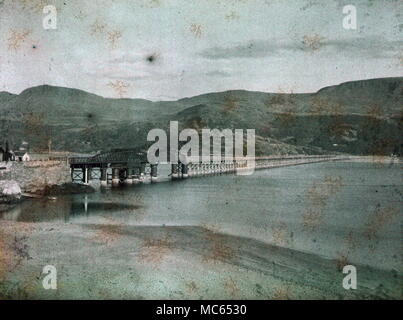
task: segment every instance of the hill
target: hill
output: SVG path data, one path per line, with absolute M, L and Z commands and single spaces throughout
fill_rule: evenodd
M 15 147 L 23 140 L 28 141 L 33 149 L 46 149 L 51 139 L 53 150 L 82 151 L 94 151 L 103 149 L 137 147 L 146 147 L 146 137 L 149 130 L 153 128 L 166 129 L 172 120 L 179 121 L 181 128 L 220 128 L 240 129 L 255 128 L 257 136 L 257 153 L 262 154 L 287 154 L 300 153 L 317 154 L 331 152 L 339 152 L 357 154 L 402 154 L 402 110 L 403 78 L 384 78 L 349 82 L 324 88 L 315 93 L 307 94 L 286 94 L 268 93 L 239 90 L 211 93 L 173 101 L 154 102 L 142 99 L 108 99 L 81 90 L 44 85 L 27 89 L 17 95 L 0 91 L 0 136 L 4 139 L 8 138 Z

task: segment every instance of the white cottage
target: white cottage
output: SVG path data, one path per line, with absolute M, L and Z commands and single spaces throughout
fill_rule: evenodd
M 28 151 L 16 151 L 14 152 L 15 160 L 16 161 L 30 161 L 30 157 L 28 153 L 26 152 Z

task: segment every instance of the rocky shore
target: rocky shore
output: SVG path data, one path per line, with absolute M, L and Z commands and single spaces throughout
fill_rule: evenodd
M 21 189 L 16 181 L 10 180 L 0 180 L 0 212 L 5 211 L 15 206 L 21 199 Z
M 69 168 L 65 162 L 55 161 L 32 161 L 30 162 L 17 162 L 1 163 L 0 178 L 0 212 L 5 211 L 10 209 L 20 202 L 25 196 L 32 197 L 59 196 L 57 195 L 84 193 L 90 193 L 96 190 L 90 186 L 71 183 Z
M 0 167 L 5 168 L 0 171 L 0 180 L 11 180 L 16 181 L 21 189 L 21 193 L 27 193 L 32 194 L 43 195 L 46 188 L 53 185 L 62 185 L 71 182 L 69 166 L 66 162 L 58 161 L 31 161 L 27 162 L 15 162 L 1 163 Z
M 47 196 L 54 196 L 70 194 L 92 193 L 96 191 L 95 190 L 94 188 L 88 185 L 72 183 L 64 183 L 66 184 L 59 185 L 55 185 L 47 186 L 44 190 L 44 195 Z

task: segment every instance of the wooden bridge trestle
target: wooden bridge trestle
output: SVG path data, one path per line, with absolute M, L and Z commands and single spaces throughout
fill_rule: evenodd
M 69 159 L 71 171 L 71 178 L 73 182 L 81 182 L 87 184 L 91 180 L 100 180 L 101 185 L 105 186 L 109 184 L 118 185 L 122 183 L 126 184 L 130 184 L 142 181 L 146 175 L 150 177 L 151 183 L 158 180 L 158 164 L 148 164 L 145 153 L 130 149 L 124 150 L 118 149 L 88 157 L 74 157 Z M 218 162 L 211 161 L 207 163 L 201 162 L 193 162 L 190 157 L 187 163 L 180 162 L 171 164 L 171 179 L 181 179 L 191 177 L 239 172 L 250 170 L 248 159 L 245 158 L 233 159 L 227 162 L 225 158 Z M 311 156 L 300 155 L 296 156 L 286 156 L 254 157 L 253 170 L 319 162 L 345 159 L 348 157 L 343 157 L 332 155 L 317 155 Z

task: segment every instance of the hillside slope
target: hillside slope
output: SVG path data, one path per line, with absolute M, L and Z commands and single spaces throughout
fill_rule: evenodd
M 81 90 L 44 85 L 27 89 L 18 95 L 0 92 L 0 135 L 16 146 L 23 140 L 27 140 L 33 149 L 46 149 L 50 139 L 54 150 L 87 151 L 124 147 L 146 147 L 146 135 L 151 128 L 168 128 L 169 121 L 178 120 L 181 128 L 194 128 L 199 130 L 205 128 L 256 129 L 258 153 L 265 154 L 342 152 L 358 154 L 402 154 L 402 110 L 403 78 L 384 78 L 350 82 L 324 88 L 313 94 L 279 94 L 236 90 L 205 94 L 176 101 L 154 102 L 141 99 L 107 99 Z

